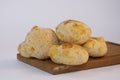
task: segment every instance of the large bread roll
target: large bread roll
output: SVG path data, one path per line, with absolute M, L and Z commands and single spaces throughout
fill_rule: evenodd
M 56 29 L 56 33 L 58 37 L 61 41 L 72 43 L 78 44 L 82 44 L 86 42 L 90 37 L 91 35 L 91 31 L 90 27 L 89 27 L 85 24 L 81 22 L 74 20 L 67 20 L 65 21 L 64 21 L 57 26 Z
M 56 63 L 60 64 L 71 65 L 78 65 L 83 64 L 87 62 L 89 57 L 88 52 L 82 47 L 78 45 L 74 44 L 66 43 L 61 44 L 63 45 L 53 45 L 49 50 L 48 56 L 50 56 L 51 60 Z
M 100 38 L 92 38 L 87 41 L 83 46 L 88 52 L 91 57 L 100 57 L 104 56 L 107 52 L 107 46 L 103 37 L 98 37 Z
M 21 55 L 25 57 L 29 57 L 28 58 L 30 57 L 34 57 L 40 59 L 44 59 L 48 58 L 48 49 L 53 45 L 58 44 L 58 40 L 55 33 L 52 29 L 46 28 L 39 28 L 38 26 L 34 26 L 31 30 L 27 35 L 25 39 L 25 41 L 24 41 L 19 45 L 18 50 L 20 54 Z

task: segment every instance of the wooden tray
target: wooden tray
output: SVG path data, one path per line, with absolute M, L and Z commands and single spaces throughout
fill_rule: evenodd
M 101 58 L 90 58 L 86 64 L 74 66 L 66 65 L 57 64 L 52 62 L 50 59 L 46 60 L 41 60 L 34 58 L 27 58 L 23 57 L 18 54 L 17 55 L 17 59 L 23 62 L 38 68 L 47 72 L 54 74 L 66 73 L 67 72 L 78 71 L 88 69 L 100 67 L 113 65 L 118 64 L 120 64 L 120 44 L 113 43 L 111 42 L 107 42 L 108 50 L 108 51 L 107 55 Z

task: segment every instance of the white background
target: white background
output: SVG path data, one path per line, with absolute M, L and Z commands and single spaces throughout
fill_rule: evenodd
M 64 74 L 56 75 L 52 75 L 28 65 L 20 62 L 16 60 L 17 48 L 18 44 L 23 41 L 25 37 L 27 32 L 31 29 L 32 26 L 37 25 L 41 27 L 49 27 L 54 29 L 60 22 L 64 20 L 71 19 L 79 20 L 85 23 L 91 27 L 92 31 L 92 36 L 102 36 L 108 41 L 110 41 L 115 42 L 120 44 L 120 0 L 0 0 L 0 80 L 46 80 L 50 79 L 55 80 L 95 80 L 97 79 L 102 80 L 102 79 L 109 80 L 119 80 L 120 78 L 120 65 L 116 65 L 112 66 L 99 68 L 75 72 Z

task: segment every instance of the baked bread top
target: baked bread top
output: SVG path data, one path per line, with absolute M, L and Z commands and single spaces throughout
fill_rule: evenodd
M 89 57 L 88 52 L 82 47 L 78 45 L 74 44 L 66 43 L 64 43 L 60 45 L 53 45 L 49 50 L 48 55 L 51 59 L 53 62 L 61 64 L 70 65 L 79 65 L 87 62 Z
M 88 52 L 91 57 L 100 57 L 104 56 L 107 52 L 107 46 L 105 41 L 103 37 L 99 37 L 95 38 L 92 38 L 87 41 L 83 46 Z
M 82 44 L 86 42 L 91 36 L 91 31 L 90 27 L 89 27 L 85 24 L 82 22 L 74 20 L 68 20 L 64 21 L 57 26 L 56 29 L 56 33 L 58 37 L 61 41 L 72 43 L 78 44 Z

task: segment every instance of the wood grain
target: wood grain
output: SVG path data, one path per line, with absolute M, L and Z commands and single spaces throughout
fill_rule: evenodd
M 17 54 L 17 59 L 23 62 L 38 68 L 47 72 L 54 74 L 67 73 L 67 72 L 78 71 L 88 69 L 100 67 L 113 65 L 118 64 L 120 64 L 120 44 L 113 43 L 111 42 L 107 42 L 108 50 L 107 56 L 106 54 L 104 57 L 98 58 L 89 58 L 88 62 L 82 65 L 73 66 L 67 65 L 63 65 L 54 63 L 49 59 L 45 60 L 41 60 L 34 58 L 27 58 L 23 57 L 19 54 Z

